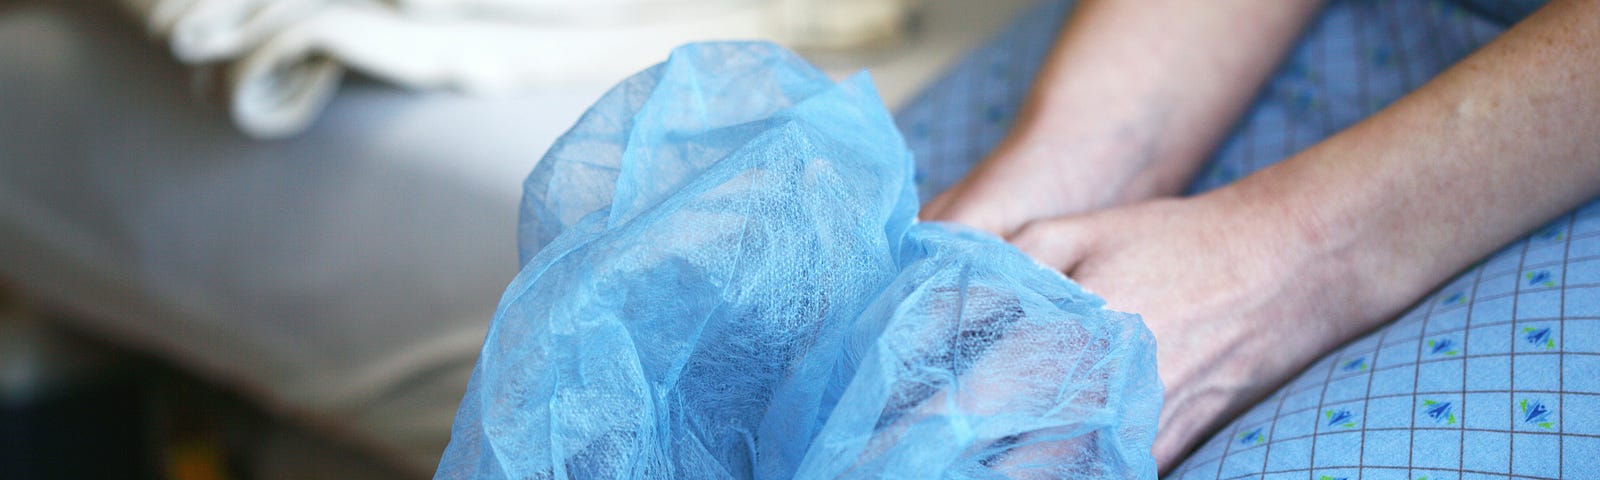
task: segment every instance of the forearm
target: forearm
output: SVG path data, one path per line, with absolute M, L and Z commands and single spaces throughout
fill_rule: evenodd
M 1306 234 L 1307 242 L 1350 274 L 1347 278 L 1362 285 L 1363 318 L 1346 327 L 1360 332 L 1395 314 L 1450 275 L 1526 231 L 1600 193 L 1600 1 L 1556 1 L 1393 106 L 1289 160 L 1239 182 L 1237 190 L 1260 206 L 1278 210 Z
M 1096 195 L 1143 197 L 1178 193 L 1241 113 L 1321 2 L 1314 1 L 1268 2 L 1239 0 L 1198 2 L 1183 0 L 1141 1 L 1085 0 L 1077 6 L 1042 69 L 1015 127 L 1002 149 L 1026 150 L 1006 153 L 1043 162 L 1078 161 L 1087 165 L 1074 172 Z M 1102 206 L 1116 199 L 1100 198 L 1086 201 Z

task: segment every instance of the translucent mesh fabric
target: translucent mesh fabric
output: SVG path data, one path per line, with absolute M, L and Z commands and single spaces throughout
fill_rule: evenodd
M 1107 311 L 1100 300 L 991 235 L 917 221 L 911 156 L 864 73 L 837 84 L 789 52 L 767 43 L 712 43 L 682 46 L 667 62 L 633 76 L 604 96 L 547 154 L 526 182 L 521 236 L 523 267 L 501 300 L 438 471 L 437 478 L 1049 478 L 1155 478 L 1151 447 L 1161 398 L 1152 337 L 1137 316 Z

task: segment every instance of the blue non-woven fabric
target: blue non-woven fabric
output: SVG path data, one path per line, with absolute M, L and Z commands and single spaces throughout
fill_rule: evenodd
M 1152 336 L 1137 316 L 1106 310 L 1102 301 L 993 236 L 917 220 L 911 156 L 865 73 L 836 84 L 794 55 L 768 43 L 705 43 L 678 48 L 668 61 L 631 77 L 608 93 L 551 149 L 527 180 L 521 229 L 523 268 L 502 297 L 436 476 L 440 478 L 1155 478 L 1150 451 L 1161 400 Z

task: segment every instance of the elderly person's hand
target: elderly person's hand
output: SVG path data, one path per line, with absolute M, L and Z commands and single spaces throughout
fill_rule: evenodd
M 1600 192 L 1600 1 L 1558 0 L 1541 9 L 1495 40 L 1386 109 L 1292 157 L 1220 189 L 1194 198 L 1150 200 L 1183 183 L 1209 138 L 1175 126 L 1173 118 L 1214 118 L 1229 109 L 1200 102 L 1146 103 L 1171 107 L 1164 116 L 1111 115 L 1124 128 L 1099 131 L 1149 148 L 1148 165 L 1108 176 L 1098 172 L 1107 157 L 1065 155 L 1062 169 L 1040 170 L 1042 163 L 1016 159 L 1054 150 L 1005 147 L 958 187 L 931 203 L 923 218 L 967 222 L 996 233 L 1105 298 L 1111 308 L 1141 314 L 1157 339 L 1158 370 L 1167 390 L 1154 451 L 1163 471 L 1169 470 L 1205 436 L 1319 356 L 1390 319 L 1459 270 L 1538 225 Z M 1093 82 L 1061 80 L 1060 89 L 1081 95 L 1040 95 L 1037 119 L 1072 111 Z M 1073 187 L 1106 190 L 1097 197 L 1049 188 L 1054 175 L 1071 175 L 1079 167 L 1090 181 Z M 1050 121 L 1030 120 L 1011 142 L 1044 142 Z M 1051 63 L 1066 72 L 1075 43 L 1070 23 Z M 1213 67 L 1251 72 L 1250 63 L 1215 57 Z M 1284 6 L 1273 29 L 1285 30 L 1301 12 Z M 1087 123 L 1064 122 L 1066 138 L 1075 139 Z M 1145 101 L 1160 100 L 1162 88 L 1145 88 Z M 1159 83 L 1132 78 L 1127 86 L 1160 87 Z M 1202 76 L 1197 83 L 1203 91 L 1217 78 Z M 1123 146 L 1089 152 L 1132 152 Z M 1065 201 L 1029 204 L 1054 195 Z M 1113 6 L 1089 2 L 1084 5 L 1111 11 Z M 1178 37 L 1206 37 L 1179 29 Z
M 1087 214 L 1034 222 L 1022 228 L 1009 240 L 1041 261 L 1068 274 L 1087 289 L 1106 298 L 1111 309 L 1139 313 L 1157 338 L 1157 367 L 1167 393 L 1154 452 L 1160 465 L 1172 465 L 1196 442 L 1329 349 L 1358 332 L 1362 324 L 1342 320 L 1368 316 L 1357 279 L 1326 241 L 1320 225 L 1304 222 L 1280 206 L 1229 188 L 1208 195 L 1187 199 L 1159 200 Z

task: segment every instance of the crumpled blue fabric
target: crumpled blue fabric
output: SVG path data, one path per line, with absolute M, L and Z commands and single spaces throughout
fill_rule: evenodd
M 1137 316 L 1105 310 L 1103 301 L 993 236 L 953 226 L 918 222 L 911 157 L 865 73 L 836 84 L 797 56 L 770 43 L 702 43 L 678 48 L 668 60 L 626 80 L 603 97 L 544 157 L 527 180 L 520 232 L 523 267 L 500 301 L 436 478 L 830 479 L 835 478 L 1155 478 L 1151 451 L 1161 397 L 1152 336 Z

